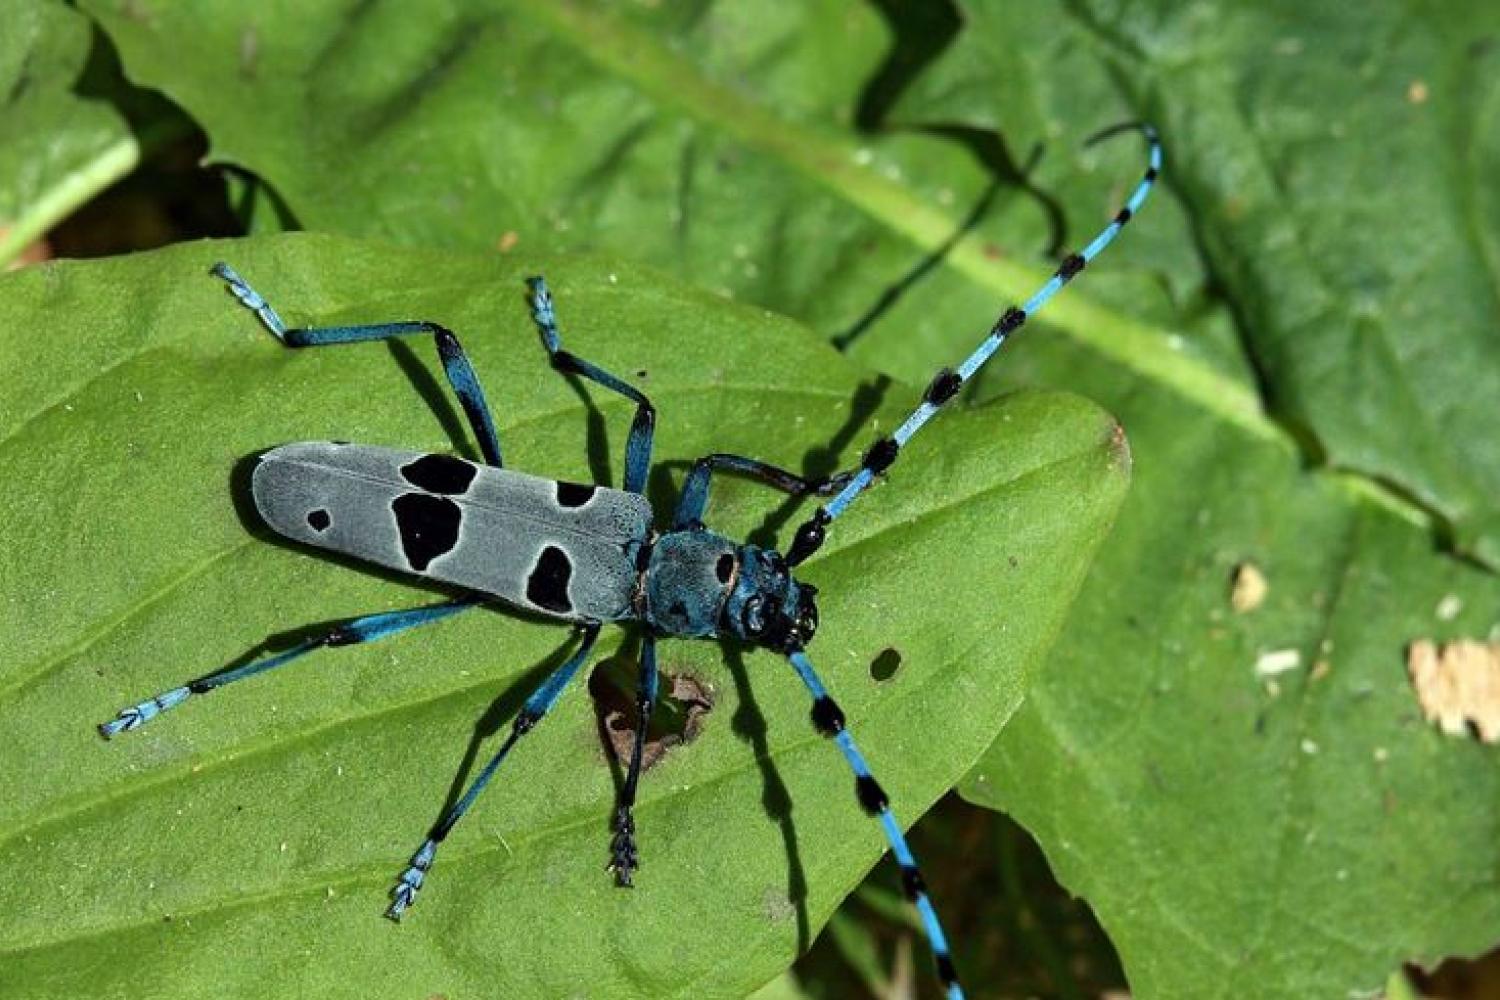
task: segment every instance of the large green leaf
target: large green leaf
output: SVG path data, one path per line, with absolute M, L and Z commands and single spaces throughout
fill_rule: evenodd
M 1432 552 L 1431 534 L 1334 479 L 1305 472 L 1289 449 L 1257 442 L 1165 395 L 1119 388 L 1107 396 L 1138 435 L 1136 484 L 1036 688 L 961 791 L 972 800 L 1008 810 L 1037 835 L 1063 882 L 1090 900 L 1120 951 L 1133 989 L 1147 997 L 1336 997 L 1371 994 L 1401 962 L 1482 953 L 1499 940 L 1500 775 L 1495 748 L 1443 735 L 1423 721 L 1406 676 L 1406 649 L 1415 638 L 1483 636 L 1494 626 L 1500 584 L 1494 577 Z M 1271 586 L 1264 606 L 1242 615 L 1230 609 L 1230 577 L 1244 561 L 1260 567 Z M 1255 673 L 1261 656 L 1286 649 L 1300 655 L 1300 667 L 1268 680 Z
M 5 7 L 5 30 L 0 35 L 0 132 L 6 139 L 0 146 L 0 266 L 8 262 L 74 209 L 129 172 L 140 161 L 140 146 L 121 115 L 106 103 L 81 96 L 74 91 L 89 52 L 90 26 L 86 18 L 55 0 L 16 0 Z
M 1128 145 L 1076 152 L 1091 129 L 1127 116 L 1157 118 L 1166 127 L 1166 184 L 1115 249 L 1006 350 L 996 373 L 1003 384 L 1081 388 L 1122 415 L 1156 485 L 1128 506 L 1110 566 L 1093 574 L 1072 622 L 1063 677 L 1045 679 L 1036 705 L 1065 705 L 1078 722 L 1074 742 L 1052 732 L 1068 720 L 1021 727 L 996 752 L 1039 769 L 1044 753 L 1107 760 L 1115 730 L 1093 721 L 1142 714 L 1145 652 L 1191 656 L 1196 712 L 1166 700 L 1139 739 L 1149 740 L 1157 770 L 1196 773 L 1268 695 L 1255 693 L 1254 659 L 1263 650 L 1302 646 L 1316 628 L 1316 583 L 1346 564 L 1361 578 L 1403 576 L 1419 596 L 1390 608 L 1343 676 L 1368 676 L 1384 702 L 1414 713 L 1401 671 L 1401 643 L 1419 635 L 1484 634 L 1487 581 L 1431 550 L 1455 543 L 1493 566 L 1495 444 L 1484 426 L 1495 362 L 1483 347 L 1492 319 L 1496 200 L 1477 179 L 1494 174 L 1492 8 L 1240 4 L 974 4 L 946 26 L 953 44 L 898 23 L 892 35 L 872 8 L 851 4 L 471 4 L 415 26 L 380 6 L 328 14 L 295 30 L 265 31 L 270 14 L 225 8 L 207 26 L 169 4 L 143 22 L 110 15 L 105 0 L 91 2 L 140 78 L 164 87 L 203 118 L 221 155 L 265 174 L 304 223 L 410 241 L 611 247 L 797 316 L 833 336 L 853 329 L 887 289 L 899 292 L 851 349 L 870 365 L 918 383 L 972 341 L 1003 301 L 1026 293 L 1037 275 L 1008 255 L 1040 258 L 1055 236 L 1048 198 L 1074 243 L 1115 210 L 1137 154 Z M 1455 799 L 1464 831 L 1414 847 L 1386 835 L 1386 825 L 1341 823 L 1337 891 L 1290 868 L 1268 872 L 1255 866 L 1272 835 L 1257 819 L 1285 800 L 1301 737 L 1270 747 L 1231 784 L 1192 785 L 1196 799 L 1099 782 L 1027 798 L 1027 778 L 1012 762 L 1006 798 L 1096 900 L 1141 991 L 1336 994 L 1376 985 L 1394 956 L 1465 950 L 1494 937 L 1495 920 L 1464 905 L 1448 910 L 1441 882 L 1418 883 L 1412 853 L 1455 871 L 1494 872 L 1474 832 L 1494 828 L 1485 792 Z M 1227 615 L 1221 573 L 1245 553 L 1273 563 L 1273 598 L 1304 609 L 1285 645 L 1255 618 L 1220 622 L 1225 640 L 1190 611 Z M 1044 154 L 1029 178 L 1043 196 L 1005 188 L 990 212 L 912 289 L 899 284 L 939 249 L 1008 161 Z M 1412 723 L 1406 737 L 1439 759 L 1440 786 L 1490 789 L 1493 754 L 1439 742 Z M 1437 524 L 1410 524 L 1368 504 L 1361 484 L 1297 471 L 1303 463 L 1351 468 L 1418 499 Z M 1380 727 L 1312 703 L 1317 766 L 1329 768 L 1327 746 L 1367 743 Z M 1181 922 L 1216 919 L 1196 945 L 1220 960 L 1183 962 L 1171 976 L 1182 942 L 1137 902 L 1149 891 Z M 1371 933 L 1334 962 L 1298 937 L 1298 912 Z M 1172 855 L 1195 879 L 1149 881 L 1110 838 Z M 237 42 L 253 25 L 261 52 L 278 51 L 280 75 L 237 76 Z M 907 131 L 874 139 L 848 130 L 887 105 Z M 1428 589 L 1467 596 L 1469 619 L 1437 621 Z M 1283 950 L 1260 976 L 1260 961 L 1222 961 L 1263 939 Z M 1398 794 L 1424 801 L 1413 769 L 1387 771 Z M 189 59 L 166 58 L 182 31 L 210 40 Z M 1286 677 L 1274 708 L 1299 705 L 1305 680 Z M 1325 626 L 1340 626 L 1355 600 L 1379 603 L 1349 588 Z M 1329 780 L 1349 790 L 1370 777 L 1344 762 Z M 1210 560 L 1189 601 L 1182 568 Z M 1240 715 L 1211 712 L 1200 703 L 1219 692 Z M 1186 518 L 1218 514 L 1228 540 Z M 1262 414 L 1262 390 L 1294 440 Z
M 228 258 L 297 323 L 433 317 L 464 335 L 496 406 L 508 462 L 558 477 L 617 474 L 627 407 L 602 397 L 593 422 L 578 394 L 548 369 L 527 318 L 519 261 L 386 250 L 325 237 L 203 243 L 99 263 L 43 265 L 0 279 L 0 361 L 12 376 L 0 409 L 1 600 L 10 623 L 0 673 L 1 763 L 13 780 L 0 807 L 0 853 L 10 880 L 3 964 L 7 997 L 262 995 L 272 975 L 279 993 L 315 995 L 741 995 L 780 971 L 883 850 L 878 830 L 860 815 L 837 753 L 810 730 L 806 697 L 778 657 L 680 641 L 663 647 L 664 669 L 702 676 L 719 694 L 702 734 L 646 775 L 639 817 L 644 863 L 635 893 L 616 891 L 602 871 L 614 785 L 589 699 L 574 693 L 515 753 L 500 780 L 445 846 L 418 907 L 399 928 L 379 918 L 386 890 L 435 815 L 475 733 L 494 731 L 568 630 L 485 610 L 377 645 L 338 650 L 193 703 L 109 744 L 91 730 L 119 706 L 227 661 L 274 630 L 432 599 L 411 584 L 274 543 L 243 510 L 243 459 L 283 440 L 337 438 L 443 449 L 461 437 L 426 354 L 373 344 L 297 353 L 279 349 L 206 271 L 212 260 Z M 913 819 L 977 759 L 1015 708 L 1122 496 L 1129 462 L 1117 424 L 1074 396 L 1026 394 L 947 417 L 921 438 L 803 574 L 822 588 L 823 628 L 813 650 L 904 817 Z M 799 466 L 805 450 L 867 434 L 911 401 L 904 390 L 873 408 L 870 380 L 817 338 L 780 319 L 677 287 L 634 268 L 558 259 L 547 263 L 570 347 L 640 383 L 661 408 L 655 499 L 669 503 L 675 463 L 720 448 Z M 716 528 L 748 534 L 778 502 L 745 482 L 724 482 L 710 510 Z M 889 646 L 903 657 L 894 677 L 875 681 L 870 664 Z
M 178 5 L 85 0 L 118 41 L 138 79 L 163 88 L 205 122 L 217 156 L 265 175 L 306 227 L 452 245 L 606 246 L 671 267 L 697 283 L 747 296 L 836 332 L 846 330 L 901 267 L 908 237 L 933 246 L 955 228 L 987 178 L 965 146 L 995 168 L 1123 114 L 1149 115 L 1165 128 L 1173 178 L 1215 284 L 1229 295 L 1276 415 L 1306 438 L 1311 455 L 1390 484 L 1437 512 L 1458 546 L 1492 564 L 1500 560 L 1500 447 L 1488 432 L 1488 401 L 1500 393 L 1500 366 L 1486 336 L 1500 303 L 1500 253 L 1493 235 L 1500 207 L 1483 183 L 1500 164 L 1499 6 L 1435 5 L 1368 11 L 1333 2 L 1114 5 L 979 3 L 964 8 L 952 42 L 898 34 L 895 55 L 882 64 L 890 34 L 871 6 L 695 3 L 621 12 L 613 5 L 492 0 L 447 4 L 415 25 L 402 9 L 324 4 L 279 13 L 236 4 Z M 1135 367 L 1159 370 L 1215 407 L 1251 408 L 1137 325 L 1114 323 L 1105 337 L 1098 314 L 1077 301 L 1056 307 L 1049 320 Z M 1038 174 L 1067 222 L 1082 225 L 1106 209 L 1116 173 L 1096 170 L 1097 159 L 1062 148 Z M 854 142 L 846 123 L 891 103 L 889 79 L 911 76 L 893 115 L 914 126 L 968 129 L 967 140 Z M 1174 223 L 1175 252 L 1136 245 L 1138 262 L 1163 265 L 1181 290 L 1204 277 Z M 1005 262 L 983 262 L 979 237 L 954 259 L 1018 296 L 1032 276 Z M 998 218 L 1010 246 L 1048 221 L 1029 200 Z M 915 51 L 940 53 L 930 64 L 902 64 Z M 190 33 L 199 43 L 181 59 L 177 39 Z
M 1442 737 L 1422 724 L 1405 675 L 1406 646 L 1418 637 L 1484 636 L 1494 627 L 1496 579 L 1433 551 L 1448 529 L 1373 502 L 1369 484 L 1308 473 L 1288 442 L 1253 433 L 1056 340 L 1013 355 L 991 385 L 1063 384 L 1104 402 L 1130 430 L 1138 459 L 1137 484 L 1036 691 L 962 790 L 973 800 L 1009 809 L 1040 838 L 1064 881 L 1091 901 L 1121 951 L 1133 988 L 1147 996 L 1340 996 L 1376 990 L 1399 962 L 1483 951 L 1500 940 L 1500 897 L 1494 892 L 1500 819 L 1495 750 Z M 1010 11 L 1008 40 L 1057 70 L 988 117 L 962 95 L 1010 79 L 996 72 L 998 10 L 975 4 L 968 29 L 897 113 L 999 128 L 1019 141 L 1080 102 L 1134 92 L 1174 138 L 1168 177 L 1187 202 L 1280 412 L 1327 443 L 1332 462 L 1387 478 L 1431 505 L 1487 558 L 1483 508 L 1493 440 L 1466 423 L 1483 419 L 1495 360 L 1485 348 L 1492 290 L 1482 265 L 1495 220 L 1470 219 L 1473 181 L 1451 161 L 1471 152 L 1432 132 L 1494 102 L 1493 83 L 1443 87 L 1472 61 L 1442 18 L 1321 24 L 1261 5 L 1235 13 L 1233 29 L 1182 6 L 1151 15 L 1050 18 Z M 1272 580 L 1268 605 L 1243 617 L 1229 610 L 1228 579 L 1241 560 L 1259 564 Z M 1352 140 L 1317 144 L 1303 94 L 1346 92 L 1327 109 Z M 1368 180 L 1369 196 L 1354 199 L 1329 192 L 1378 167 L 1408 179 L 1421 195 Z M 1270 688 L 1253 670 L 1262 653 L 1296 649 L 1303 665 Z M 1370 80 L 1337 71 L 1319 43 L 1368 48 Z M 1443 317 L 1420 350 L 1406 335 L 1415 308 Z M 1432 106 L 1406 103 L 1411 80 L 1433 87 Z M 1394 221 L 1411 209 L 1427 215 L 1421 227 Z M 1465 611 L 1452 621 L 1436 613 L 1458 600 Z M 1400 40 L 1374 46 L 1372 30 Z M 1424 259 L 1443 274 L 1427 283 Z

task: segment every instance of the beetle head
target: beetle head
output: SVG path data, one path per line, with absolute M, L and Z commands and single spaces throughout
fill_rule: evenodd
M 738 577 L 734 588 L 724 606 L 723 623 L 725 630 L 747 641 L 781 652 L 804 646 L 812 640 L 818 626 L 818 614 L 815 601 L 816 587 L 794 580 L 784 558 L 777 552 L 747 545 L 740 548 Z

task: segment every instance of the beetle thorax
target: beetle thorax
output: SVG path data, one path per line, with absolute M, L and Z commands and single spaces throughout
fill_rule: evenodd
M 650 625 L 667 634 L 686 637 L 711 637 L 719 634 L 720 613 L 736 581 L 738 566 L 737 546 L 727 538 L 702 530 L 669 532 L 660 536 L 652 549 L 641 589 L 644 599 L 641 617 Z

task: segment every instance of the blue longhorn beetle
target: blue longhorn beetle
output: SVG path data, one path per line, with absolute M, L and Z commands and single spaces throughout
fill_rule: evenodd
M 496 429 L 476 374 L 453 332 L 426 321 L 289 330 L 268 302 L 225 263 L 212 270 L 285 346 L 299 348 L 429 334 L 483 452 L 484 465 L 445 455 L 335 442 L 297 442 L 263 453 L 251 476 L 254 503 L 269 527 L 291 539 L 464 588 L 467 595 L 435 605 L 359 617 L 273 656 L 209 674 L 127 708 L 98 728 L 105 738 L 130 730 L 192 697 L 286 664 L 315 650 L 381 639 L 493 601 L 574 623 L 582 633 L 579 648 L 529 695 L 500 748 L 421 844 L 392 890 L 388 916 L 398 920 L 414 902 L 441 845 L 516 744 L 542 720 L 586 661 L 604 623 L 637 621 L 644 625 L 633 749 L 614 815 L 610 868 L 621 886 L 630 886 L 638 861 L 633 810 L 649 719 L 658 696 L 656 643 L 659 637 L 731 637 L 785 655 L 813 697 L 812 722 L 833 739 L 855 775 L 859 805 L 877 818 L 900 867 L 904 891 L 919 911 L 949 1000 L 963 997 L 940 922 L 897 820 L 805 650 L 819 626 L 814 587 L 797 580 L 790 571 L 820 548 L 829 524 L 895 461 L 903 445 L 950 399 L 1023 323 L 1102 251 L 1142 206 L 1161 168 L 1162 152 L 1154 127 L 1131 122 L 1100 132 L 1090 142 L 1127 130 L 1140 131 L 1148 145 L 1149 167 L 1119 214 L 1080 252 L 1067 256 L 1053 276 L 1022 306 L 1008 309 L 959 368 L 938 371 L 917 407 L 892 435 L 873 444 L 857 469 L 816 482 L 752 458 L 712 454 L 692 465 L 669 530 L 657 532 L 644 491 L 650 464 L 656 410 L 639 389 L 562 348 L 551 296 L 542 277 L 529 279 L 532 313 L 554 369 L 591 380 L 637 404 L 627 443 L 623 490 L 555 481 L 504 469 Z M 794 495 L 832 496 L 797 531 L 787 556 L 707 531 L 702 521 L 714 472 L 737 472 Z

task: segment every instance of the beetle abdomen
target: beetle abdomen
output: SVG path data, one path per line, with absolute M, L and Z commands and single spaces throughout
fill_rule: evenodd
M 388 567 L 487 593 L 522 608 L 570 620 L 607 621 L 630 617 L 636 555 L 650 530 L 651 510 L 644 497 L 608 488 L 558 482 L 448 456 L 362 445 L 309 442 L 281 446 L 262 455 L 251 480 L 256 507 L 269 526 L 288 538 Z

